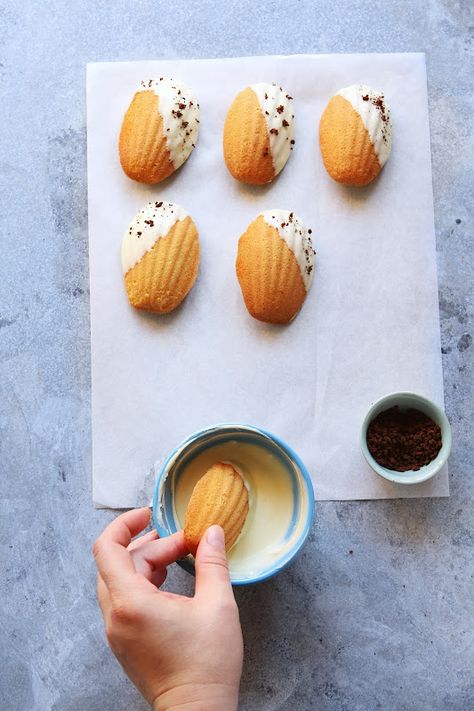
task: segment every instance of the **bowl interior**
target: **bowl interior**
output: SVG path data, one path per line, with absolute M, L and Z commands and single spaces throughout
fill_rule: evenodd
M 253 427 L 238 425 L 220 425 L 202 431 L 190 437 L 171 453 L 158 474 L 155 488 L 154 505 L 154 515 L 155 525 L 161 537 L 169 535 L 181 528 L 174 503 L 176 488 L 187 465 L 198 456 L 210 448 L 231 443 L 257 445 L 276 457 L 287 473 L 291 484 L 291 520 L 283 537 L 278 546 L 279 555 L 271 557 L 259 570 L 249 568 L 232 571 L 232 562 L 230 561 L 231 581 L 237 585 L 249 584 L 268 578 L 283 569 L 294 557 L 306 539 L 312 523 L 314 503 L 314 496 L 310 477 L 304 465 L 296 454 L 283 442 L 273 435 Z M 180 565 L 190 572 L 194 571 L 193 558 L 189 556 Z
M 430 400 L 418 394 L 409 392 L 402 392 L 388 394 L 375 402 L 369 410 L 363 422 L 361 433 L 361 445 L 362 451 L 368 463 L 377 474 L 393 482 L 401 484 L 414 484 L 423 482 L 435 476 L 443 467 L 449 456 L 452 440 L 451 427 L 443 410 Z M 395 471 L 382 466 L 372 456 L 368 448 L 366 438 L 369 424 L 378 414 L 397 405 L 402 411 L 410 408 L 414 408 L 424 413 L 440 426 L 442 438 L 442 446 L 437 456 L 431 462 L 417 470 L 410 470 L 403 472 Z

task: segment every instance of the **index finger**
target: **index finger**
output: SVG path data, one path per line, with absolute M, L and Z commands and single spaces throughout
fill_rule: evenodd
M 187 555 L 189 551 L 184 538 L 184 531 L 181 530 L 168 536 L 155 540 L 149 540 L 137 546 L 132 549 L 132 558 L 135 562 L 138 560 L 144 560 L 151 568 L 166 567 Z
M 127 549 L 133 537 L 139 533 L 148 525 L 150 518 L 150 512 L 148 508 L 142 508 L 129 511 L 117 517 L 113 522 L 109 524 L 93 545 L 93 553 L 98 570 L 107 587 L 112 588 L 122 587 L 130 583 L 130 579 L 135 576 L 135 568 L 131 557 Z
M 184 533 L 182 530 L 173 534 L 163 538 L 146 542 L 141 545 L 134 548 L 131 552 L 131 556 L 137 573 L 143 576 L 159 589 L 167 577 L 167 567 L 179 559 L 184 557 L 188 553 L 188 549 L 184 539 Z

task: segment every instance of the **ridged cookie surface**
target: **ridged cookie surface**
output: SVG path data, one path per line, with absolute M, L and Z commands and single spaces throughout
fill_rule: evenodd
M 195 556 L 200 540 L 210 526 L 216 524 L 224 528 L 226 548 L 227 552 L 234 545 L 241 532 L 246 520 L 249 509 L 248 491 L 241 476 L 230 463 L 216 462 L 197 483 L 191 496 L 185 516 L 184 535 L 186 543 L 191 554 Z
M 311 232 L 294 213 L 286 210 L 267 210 L 259 214 L 239 240 L 236 270 L 245 303 L 250 314 L 258 320 L 271 323 L 287 323 L 294 318 L 302 306 L 312 282 L 314 266 L 314 252 L 310 236 Z
M 331 98 L 321 117 L 319 131 L 320 148 L 326 169 L 333 179 L 347 185 L 363 186 L 371 182 L 380 172 L 390 154 L 392 142 L 392 124 L 390 110 L 386 104 L 383 94 L 365 85 L 353 85 L 341 90 Z
M 287 161 L 294 143 L 294 114 L 292 97 L 276 84 L 258 83 L 248 87 L 238 94 L 229 108 L 224 127 L 223 146 L 226 165 L 233 177 L 242 182 L 253 184 L 263 184 L 271 181 L 283 168 Z
M 157 201 L 148 203 L 137 214 L 128 228 L 122 241 L 121 254 L 122 268 L 129 301 L 135 308 L 160 313 L 166 313 L 177 307 L 184 299 L 192 287 L 198 272 L 200 249 L 197 229 L 192 219 L 181 206 L 172 203 Z
M 184 83 L 165 77 L 159 79 L 142 81 L 139 91 L 135 94 L 123 120 L 119 141 L 119 154 L 122 167 L 127 176 L 139 182 L 150 184 L 158 183 L 168 177 L 186 161 L 194 148 L 198 137 L 200 112 L 198 103 L 191 90 Z

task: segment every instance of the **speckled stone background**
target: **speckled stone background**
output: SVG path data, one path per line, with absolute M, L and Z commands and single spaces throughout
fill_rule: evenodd
M 147 708 L 106 648 L 95 596 L 91 541 L 114 514 L 91 508 L 90 378 L 86 184 L 85 63 L 91 61 L 308 52 L 423 51 L 427 53 L 446 410 L 454 428 L 454 446 L 450 463 L 451 499 L 318 504 L 312 537 L 296 563 L 273 581 L 237 592 L 247 648 L 240 707 L 246 711 L 472 710 L 474 706 L 473 403 L 473 142 L 474 10 L 469 0 L 274 1 L 193 1 L 42 2 L 0 3 L 0 171 L 1 175 L 0 346 L 0 458 L 1 516 L 0 709 L 7 711 L 139 711 Z M 170 575 L 171 588 L 190 593 L 190 579 L 179 568 Z

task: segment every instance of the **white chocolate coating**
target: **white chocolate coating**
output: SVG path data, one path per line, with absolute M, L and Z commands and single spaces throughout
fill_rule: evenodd
M 184 219 L 189 215 L 182 207 L 176 204 L 162 201 L 148 202 L 136 215 L 130 224 L 123 238 L 121 248 L 121 262 L 124 275 L 141 260 L 144 255 L 149 251 L 160 238 L 165 237 L 177 221 Z
M 288 210 L 275 209 L 263 211 L 260 215 L 267 224 L 277 229 L 282 239 L 284 239 L 288 246 L 294 254 L 300 269 L 306 291 L 309 291 L 312 282 L 314 270 L 314 257 L 315 253 L 309 233 L 301 219 Z
M 360 116 L 368 133 L 381 166 L 385 164 L 390 154 L 392 142 L 392 127 L 391 112 L 385 101 L 383 93 L 377 91 L 366 85 L 354 85 L 341 89 L 337 94 L 349 101 L 355 110 Z
M 270 147 L 274 169 L 276 176 L 282 170 L 289 157 L 291 149 L 294 144 L 295 127 L 294 110 L 291 96 L 285 93 L 282 88 L 274 84 L 264 83 L 257 83 L 249 87 L 257 96 L 262 113 L 266 121 L 270 142 Z
M 163 119 L 163 130 L 171 160 L 175 169 L 179 168 L 188 158 L 195 146 L 198 138 L 200 113 L 199 105 L 191 89 L 181 82 L 167 77 L 163 77 L 153 80 L 141 81 L 140 91 L 153 90 L 158 97 L 158 109 Z
M 242 475 L 249 491 L 249 512 L 243 529 L 237 541 L 228 553 L 229 568 L 231 575 L 241 578 L 251 578 L 257 576 L 290 550 L 301 534 L 305 524 L 308 508 L 302 505 L 293 529 L 291 522 L 294 506 L 293 482 L 289 472 L 277 457 L 259 445 L 236 441 L 229 441 L 208 448 L 199 454 L 184 467 L 173 490 L 174 519 L 183 526 L 188 503 L 196 483 L 216 461 L 226 461 L 231 463 Z M 291 534 L 286 537 L 291 527 Z

